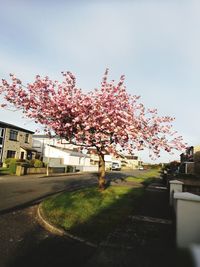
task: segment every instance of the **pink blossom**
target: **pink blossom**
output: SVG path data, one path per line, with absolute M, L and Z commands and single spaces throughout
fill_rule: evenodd
M 140 97 L 128 94 L 124 85 L 125 77 L 123 74 L 118 83 L 108 81 L 108 69 L 106 69 L 100 87 L 87 93 L 76 87 L 76 77 L 70 72 L 63 72 L 63 81 L 61 82 L 50 80 L 50 78 L 37 75 L 34 82 L 23 86 L 21 81 L 12 74 L 10 75 L 11 81 L 2 80 L 0 88 L 0 94 L 2 94 L 7 102 L 11 103 L 14 107 L 23 111 L 26 116 L 45 126 L 48 132 L 51 131 L 71 142 L 79 145 L 95 147 L 100 153 L 113 152 L 117 152 L 117 145 L 128 151 L 134 152 L 134 148 L 140 150 L 146 147 L 151 150 L 151 157 L 159 155 L 161 149 L 171 152 L 174 149 L 182 150 L 185 146 L 181 136 L 176 136 L 177 132 L 172 130 L 172 123 L 175 119 L 168 116 L 159 117 L 156 109 L 146 109 L 144 105 L 139 102 Z M 0 107 L 7 107 L 4 103 Z

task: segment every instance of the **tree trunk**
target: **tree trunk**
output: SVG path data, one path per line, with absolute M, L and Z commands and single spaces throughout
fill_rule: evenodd
M 99 155 L 99 179 L 98 177 L 99 188 L 100 190 L 104 190 L 105 188 L 106 183 L 105 176 L 105 161 L 104 156 L 101 152 Z

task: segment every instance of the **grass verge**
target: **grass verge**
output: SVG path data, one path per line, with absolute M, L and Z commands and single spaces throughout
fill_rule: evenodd
M 124 222 L 133 209 L 134 203 L 143 193 L 143 188 L 134 188 L 122 186 L 108 187 L 104 192 L 100 192 L 96 187 L 87 188 L 73 192 L 66 192 L 50 198 L 46 200 L 42 203 L 42 207 L 45 217 L 53 224 L 66 230 L 70 233 L 81 237 L 93 242 L 99 243 L 101 241 L 119 224 Z
M 119 225 L 123 225 L 126 221 L 129 215 L 131 215 L 144 191 L 144 182 L 155 177 L 155 171 L 150 171 L 149 174 L 145 173 L 140 177 L 129 177 L 129 181 L 134 178 L 134 187 L 132 186 L 123 185 L 111 186 L 102 192 L 99 191 L 97 187 L 90 187 L 72 192 L 67 192 L 56 195 L 45 200 L 42 205 L 43 214 L 48 221 L 61 228 L 69 232 L 70 234 L 78 236 L 92 242 L 99 243 L 105 239 L 107 235 L 115 229 Z
M 130 176 L 132 177 L 129 177 L 125 178 L 126 181 L 128 182 L 132 182 L 141 183 L 146 186 L 154 181 L 156 181 L 156 180 L 160 175 L 160 170 L 158 169 L 154 169 L 150 170 L 148 172 L 144 172 L 144 174 L 141 170 L 141 174 L 140 174 L 135 177 Z

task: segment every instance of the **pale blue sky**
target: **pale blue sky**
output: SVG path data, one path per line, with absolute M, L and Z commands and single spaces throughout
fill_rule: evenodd
M 159 109 L 159 114 L 176 117 L 174 127 L 184 138 L 189 145 L 196 145 L 200 143 L 200 126 L 199 122 L 200 112 L 200 74 L 200 2 L 191 0 L 170 0 L 96 1 L 15 1 L 0 1 L 0 78 L 7 78 L 9 73 L 14 73 L 25 81 L 31 81 L 36 74 L 48 75 L 53 79 L 61 78 L 60 72 L 64 70 L 70 70 L 77 76 L 78 84 L 83 90 L 91 90 L 99 85 L 106 66 L 110 68 L 110 78 L 117 80 L 121 74 L 125 74 L 127 88 L 130 93 L 140 95 L 146 106 Z M 0 119 L 27 128 L 34 130 L 37 126 L 21 118 L 21 114 L 17 112 L 0 111 Z M 176 158 L 163 153 L 160 160 L 167 161 Z M 149 160 L 145 153 L 144 159 Z

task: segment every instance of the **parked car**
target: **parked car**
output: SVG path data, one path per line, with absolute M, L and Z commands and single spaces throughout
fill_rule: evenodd
M 112 162 L 111 169 L 111 170 L 115 170 L 120 171 L 121 169 L 121 168 L 120 164 L 116 162 Z
M 144 170 L 144 167 L 143 166 L 139 166 L 139 170 Z

